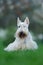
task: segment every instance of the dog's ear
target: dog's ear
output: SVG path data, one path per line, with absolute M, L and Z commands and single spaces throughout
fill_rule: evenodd
M 18 16 L 17 21 L 17 27 L 21 21 Z
M 29 25 L 29 18 L 27 16 L 24 22 L 28 25 Z

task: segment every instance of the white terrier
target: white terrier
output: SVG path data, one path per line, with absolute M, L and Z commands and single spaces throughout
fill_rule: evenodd
M 3 49 L 6 51 L 10 51 L 22 49 L 22 50 L 25 49 L 32 49 L 33 50 L 38 48 L 37 43 L 34 41 L 33 40 L 31 35 L 28 29 L 29 24 L 29 20 L 27 16 L 24 22 L 21 22 L 18 17 L 17 22 L 17 24 L 18 28 L 15 35 L 16 38 L 14 42 L 9 44 L 6 48 Z

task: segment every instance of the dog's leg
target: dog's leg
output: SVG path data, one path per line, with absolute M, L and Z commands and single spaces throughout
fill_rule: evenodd
M 38 48 L 38 46 L 36 42 L 32 39 L 32 36 L 30 32 L 29 31 L 28 37 L 26 39 L 26 48 L 28 49 L 32 49 L 33 50 Z
M 32 40 L 30 41 L 26 44 L 26 48 L 28 49 L 32 49 L 33 50 L 38 48 L 38 46 L 36 42 Z
M 22 50 L 25 50 L 26 48 L 26 44 L 23 43 L 21 47 Z
M 3 49 L 6 51 L 12 51 L 17 50 L 21 47 L 18 45 L 20 45 L 20 41 L 18 44 L 18 41 L 16 39 L 14 42 L 9 44 L 6 48 Z

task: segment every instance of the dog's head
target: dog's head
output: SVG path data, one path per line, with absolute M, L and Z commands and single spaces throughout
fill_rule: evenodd
M 18 37 L 22 39 L 27 37 L 28 33 L 28 32 L 29 20 L 27 16 L 24 22 L 20 22 L 22 21 L 18 18 L 17 19 L 17 26 L 18 28 L 16 32 L 16 37 Z

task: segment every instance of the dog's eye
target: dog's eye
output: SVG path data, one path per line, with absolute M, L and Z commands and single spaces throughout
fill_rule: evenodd
M 18 26 L 19 28 L 21 27 L 19 26 Z

